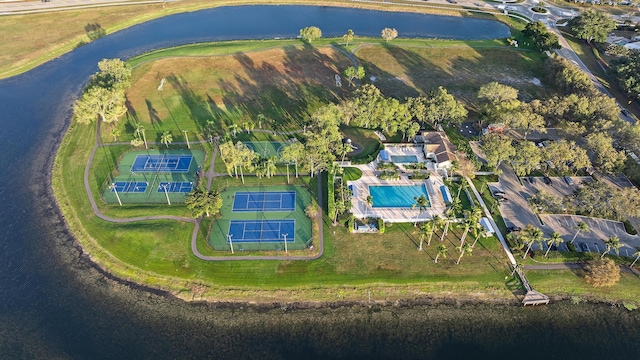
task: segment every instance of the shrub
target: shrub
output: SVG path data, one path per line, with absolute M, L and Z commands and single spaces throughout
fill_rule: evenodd
M 623 302 L 623 306 L 626 307 L 624 308 L 630 311 L 637 310 L 638 308 L 638 306 L 633 302 Z
M 633 226 L 628 220 L 626 220 L 623 222 L 626 232 L 631 235 L 637 235 L 638 233 L 636 229 Z
M 568 250 L 574 252 L 576 251 L 576 248 L 574 244 L 569 242 L 567 243 L 566 243 Z
M 415 171 L 417 172 L 413 172 L 409 177 L 409 179 L 428 179 L 430 175 L 428 172 L 427 172 Z
M 380 234 L 384 234 L 385 232 L 385 224 L 383 219 L 382 218 L 378 218 L 377 221 L 377 226 Z
M 305 208 L 305 213 L 308 218 L 313 219 L 318 216 L 318 206 L 316 201 L 314 200 L 316 199 L 312 199 L 311 203 Z
M 598 260 L 588 262 L 585 268 L 585 278 L 586 282 L 597 288 L 600 287 L 609 287 L 615 285 L 620 279 L 620 268 L 612 259 L 600 259 Z
M 351 215 L 348 217 L 347 224 L 347 228 L 350 233 L 354 231 L 355 227 L 355 216 Z

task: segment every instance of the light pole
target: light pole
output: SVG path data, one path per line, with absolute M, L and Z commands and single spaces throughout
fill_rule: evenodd
M 171 205 L 170 200 L 168 194 L 167 188 L 167 184 L 166 184 L 164 185 L 163 186 L 163 187 L 166 197 L 168 204 L 169 205 Z
M 288 233 L 285 233 L 281 235 L 284 237 L 285 253 L 288 253 L 287 243 L 287 239 Z
M 234 254 L 232 239 L 233 234 L 228 234 L 228 238 L 230 245 L 232 255 L 233 254 Z
M 117 189 L 114 182 L 113 184 L 112 182 L 111 189 L 113 189 L 114 190 L 116 197 L 120 206 L 122 206 L 122 203 L 118 193 Z

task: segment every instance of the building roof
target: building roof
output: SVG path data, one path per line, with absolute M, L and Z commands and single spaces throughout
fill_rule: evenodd
M 433 131 L 431 132 L 423 132 L 422 135 L 423 142 L 425 143 L 425 148 L 427 152 L 434 153 L 436 157 L 436 161 L 439 163 L 444 163 L 448 161 L 453 161 L 457 159 L 455 154 L 456 148 L 453 144 L 451 144 L 444 132 L 437 132 Z

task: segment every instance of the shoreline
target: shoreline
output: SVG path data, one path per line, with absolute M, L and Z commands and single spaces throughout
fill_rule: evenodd
M 390 12 L 398 12 L 455 16 L 464 17 L 468 16 L 480 19 L 485 19 L 489 16 L 494 17 L 490 20 L 504 22 L 499 19 L 505 15 L 497 11 L 490 11 L 480 8 L 472 8 L 461 6 L 440 4 L 392 3 L 378 3 L 373 1 L 341 0 L 328 1 L 318 0 L 306 1 L 296 0 L 282 0 L 278 1 L 266 0 L 261 1 L 229 0 L 214 2 L 202 2 L 198 1 L 192 3 L 188 1 L 165 4 L 178 4 L 176 8 L 163 8 L 154 13 L 143 13 L 133 18 L 122 21 L 112 25 L 105 25 L 105 36 L 127 29 L 133 26 L 172 15 L 189 13 L 201 10 L 233 6 L 269 5 L 273 6 L 284 5 L 322 7 L 334 7 L 371 10 Z M 27 72 L 52 60 L 74 50 L 80 42 L 87 44 L 87 34 L 77 35 L 61 42 L 56 42 L 54 46 L 44 54 L 31 59 L 28 58 L 21 60 L 21 65 L 0 72 L 0 80 L 10 78 Z M 81 11 L 86 9 L 57 10 L 52 8 L 50 12 Z M 123 3 L 122 7 L 130 7 L 141 6 L 135 4 L 127 5 Z M 23 15 L 17 14 L 8 16 L 29 16 L 38 14 L 29 14 Z M 521 20 L 519 16 L 507 15 L 515 19 Z

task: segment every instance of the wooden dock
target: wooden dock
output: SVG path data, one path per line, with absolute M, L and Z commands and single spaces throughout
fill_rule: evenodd
M 518 266 L 516 264 L 515 270 L 523 285 L 527 292 L 522 302 L 524 306 L 531 305 L 545 305 L 549 303 L 549 297 L 533 289 L 525 275 L 523 270 Z

